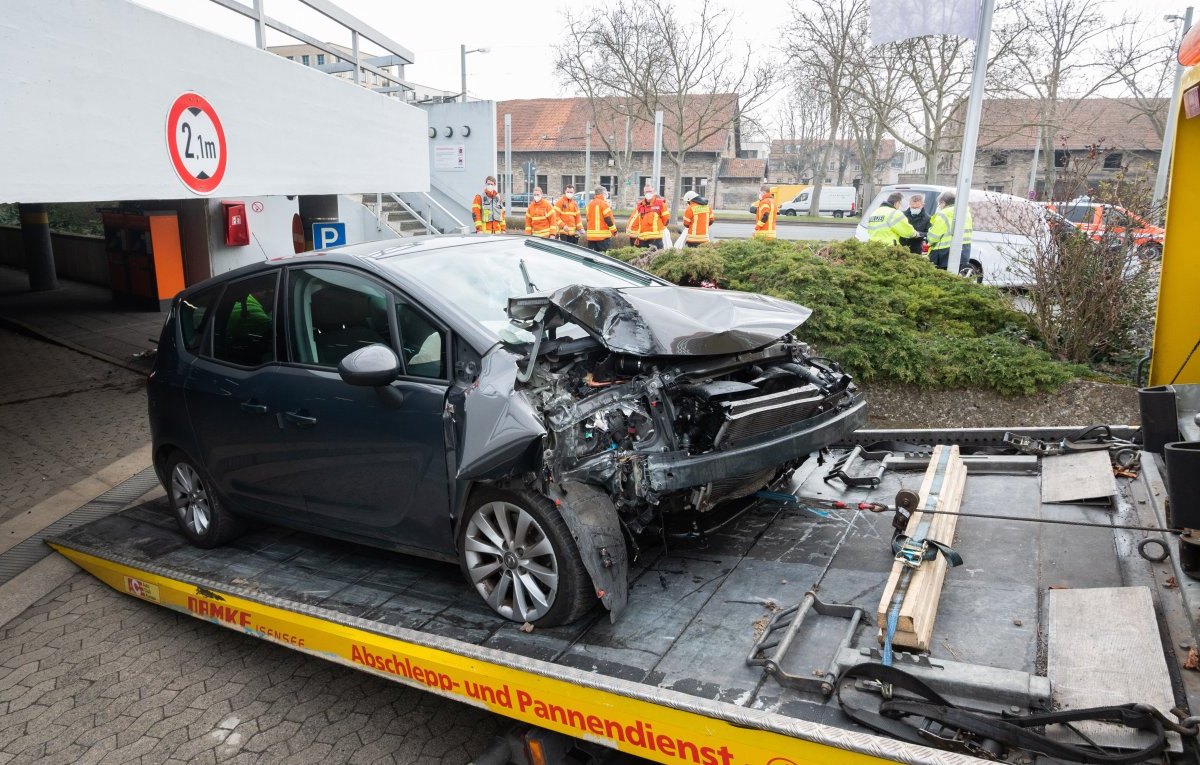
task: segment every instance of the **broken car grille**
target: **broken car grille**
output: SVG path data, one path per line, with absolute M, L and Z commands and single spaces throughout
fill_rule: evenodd
M 714 444 L 717 449 L 725 449 L 747 440 L 752 440 L 776 430 L 786 429 L 812 416 L 825 399 L 815 386 L 807 385 L 801 387 L 775 393 L 725 403 L 726 419 L 718 431 Z

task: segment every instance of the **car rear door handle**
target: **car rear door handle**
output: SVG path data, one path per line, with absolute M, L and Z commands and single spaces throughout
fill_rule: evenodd
M 301 414 L 298 412 L 289 411 L 285 413 L 285 417 L 288 421 L 301 427 L 309 427 L 314 426 L 317 422 L 317 418 Z
M 240 403 L 241 409 L 246 412 L 256 414 L 266 414 L 269 410 L 268 406 L 251 401 Z

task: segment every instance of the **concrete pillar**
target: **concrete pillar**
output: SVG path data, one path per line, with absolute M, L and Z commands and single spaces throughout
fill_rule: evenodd
M 19 204 L 19 212 L 26 265 L 31 291 L 45 291 L 57 289 L 58 285 L 47 213 L 45 204 Z
M 318 222 L 333 222 L 338 220 L 338 195 L 300 195 L 298 201 L 298 209 L 304 229 L 305 244 L 308 250 L 313 250 L 313 243 L 312 224 Z

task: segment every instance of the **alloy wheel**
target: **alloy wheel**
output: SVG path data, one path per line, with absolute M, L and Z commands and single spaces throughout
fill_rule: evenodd
M 464 539 L 463 554 L 468 575 L 482 597 L 498 614 L 517 621 L 532 622 L 549 612 L 554 603 L 559 581 L 559 566 L 552 543 L 539 523 L 527 510 L 508 502 L 494 501 L 480 506 L 469 520 Z
M 174 467 L 171 478 L 172 498 L 184 524 L 198 536 L 203 536 L 209 528 L 211 522 L 209 494 L 198 472 L 189 463 L 181 462 Z

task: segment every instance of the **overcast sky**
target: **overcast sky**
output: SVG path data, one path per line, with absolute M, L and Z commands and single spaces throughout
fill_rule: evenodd
M 500 3 L 475 0 L 444 0 L 419 3 L 390 0 L 333 0 L 337 5 L 412 51 L 417 62 L 405 71 L 409 81 L 457 93 L 460 86 L 460 44 L 473 48 L 489 47 L 491 52 L 468 55 L 468 89 L 472 96 L 494 100 L 574 95 L 553 70 L 553 46 L 560 39 L 561 20 L 559 3 Z M 134 0 L 143 5 L 244 42 L 254 44 L 253 25 L 248 19 L 206 0 Z M 741 21 L 736 26 L 742 40 L 750 43 L 759 51 L 779 50 L 790 14 L 788 0 L 759 0 L 752 4 L 728 2 Z M 314 37 L 349 46 L 349 34 L 297 0 L 264 0 L 266 13 Z M 1162 24 L 1163 14 L 1184 12 L 1185 4 L 1168 0 L 1114 0 L 1106 6 L 1115 19 L 1134 11 L 1149 23 Z M 295 41 L 271 30 L 268 45 L 290 44 Z M 568 0 L 574 8 L 585 9 L 592 0 Z M 678 3 L 681 14 L 686 14 L 689 4 L 684 0 Z

